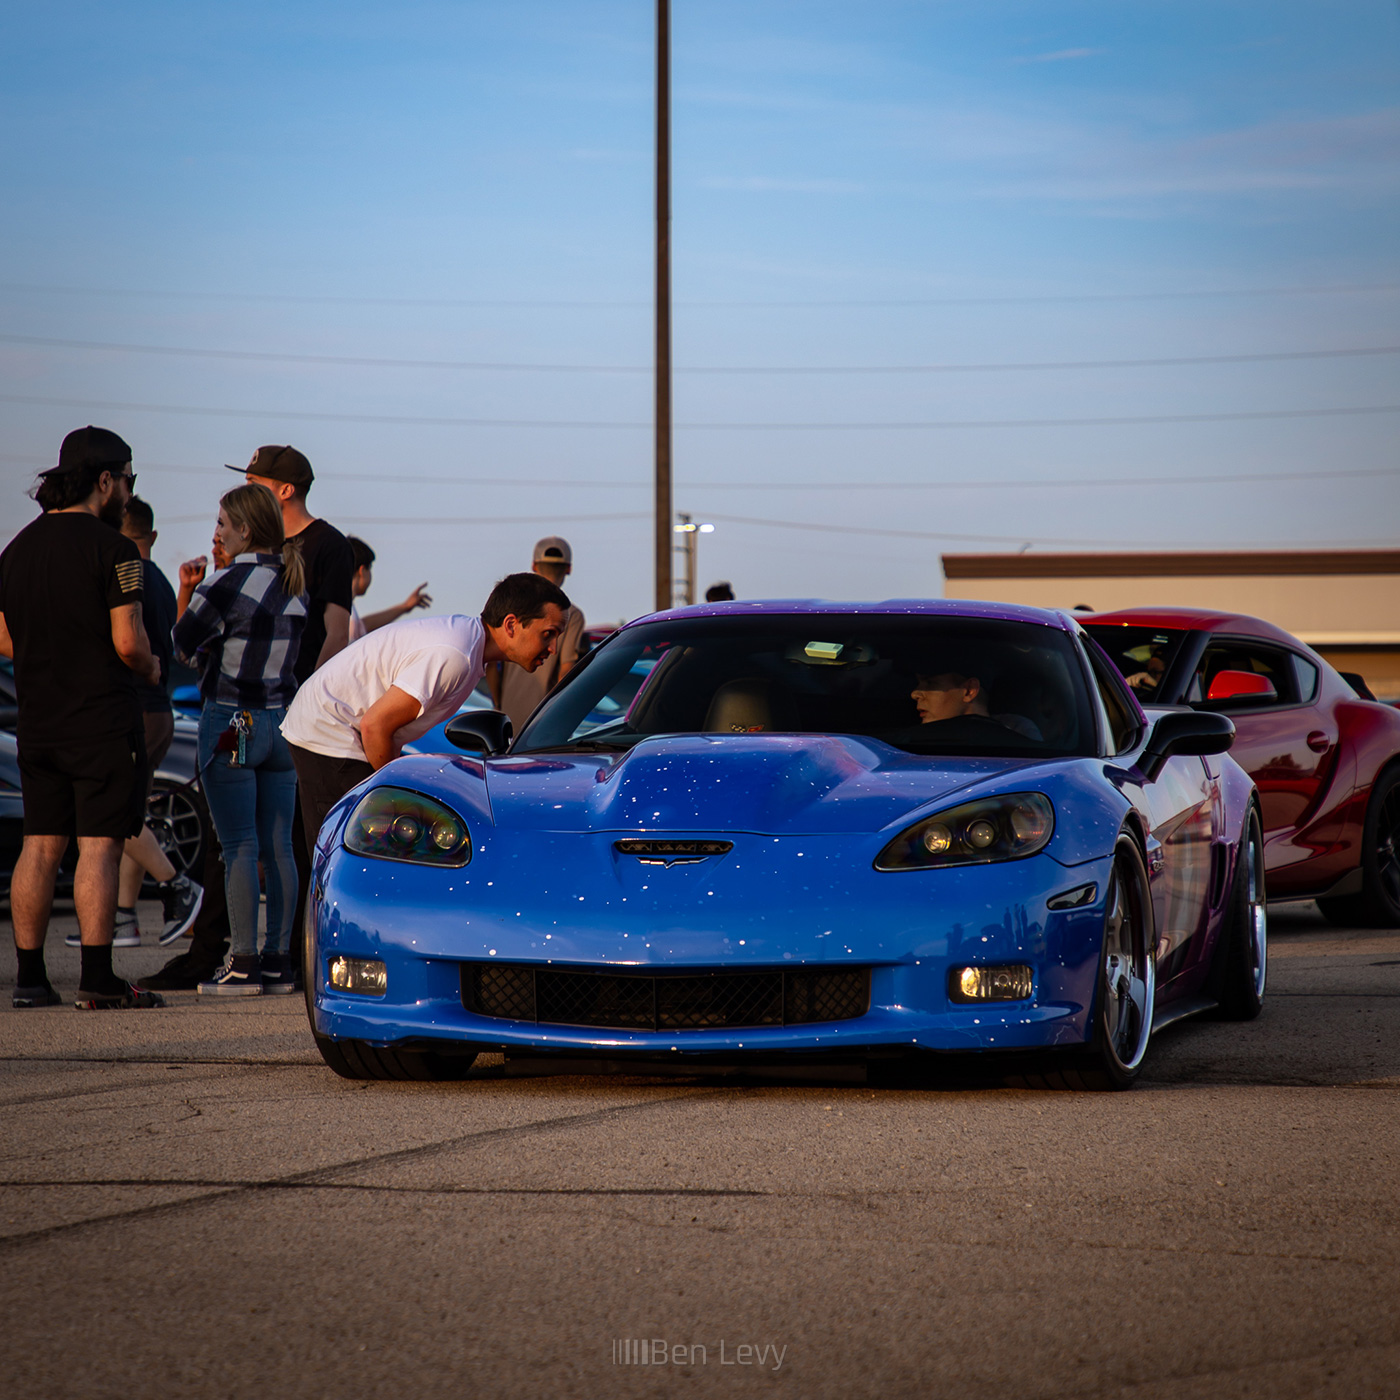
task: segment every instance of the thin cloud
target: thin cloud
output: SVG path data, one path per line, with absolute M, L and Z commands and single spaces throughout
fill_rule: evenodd
M 749 177 L 729 177 L 718 176 L 702 178 L 698 182 L 703 188 L 763 192 L 840 195 L 862 193 L 868 188 L 864 183 L 837 179 L 809 179 L 755 176 Z
M 1020 57 L 1012 60 L 1018 64 L 1032 64 L 1049 63 L 1078 60 L 1099 56 L 1108 52 L 1103 48 L 1071 48 L 1030 56 Z

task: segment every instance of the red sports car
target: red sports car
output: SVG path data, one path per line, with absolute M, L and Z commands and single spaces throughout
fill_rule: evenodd
M 1323 915 L 1338 925 L 1400 927 L 1400 711 L 1375 701 L 1359 677 L 1344 677 L 1302 642 L 1276 626 L 1253 617 L 1186 608 L 1139 608 L 1099 614 L 1083 620 L 1087 630 L 1112 658 L 1143 705 L 1184 706 L 1227 713 L 1237 728 L 1231 754 L 1254 778 L 1262 807 L 1268 892 L 1271 899 L 1316 898 Z

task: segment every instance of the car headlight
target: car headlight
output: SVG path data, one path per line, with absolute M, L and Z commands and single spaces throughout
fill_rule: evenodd
M 394 786 L 382 786 L 369 791 L 356 807 L 345 828 L 343 840 L 347 850 L 374 858 L 446 867 L 462 867 L 471 859 L 471 841 L 465 821 L 443 803 L 418 793 Z
M 1049 799 L 1041 793 L 1029 792 L 978 799 L 930 816 L 900 834 L 884 848 L 876 859 L 874 868 L 887 871 L 921 869 L 1021 859 L 1040 851 L 1049 842 L 1054 830 L 1054 809 Z

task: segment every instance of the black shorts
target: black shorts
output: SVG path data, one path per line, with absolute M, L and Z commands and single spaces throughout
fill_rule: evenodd
M 145 808 L 146 759 L 143 729 L 134 729 L 128 736 L 83 743 L 36 746 L 20 743 L 18 753 L 26 835 L 55 835 L 125 839 L 140 834 Z

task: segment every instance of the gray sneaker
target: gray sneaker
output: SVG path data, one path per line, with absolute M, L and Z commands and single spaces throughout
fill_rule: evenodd
M 113 947 L 135 947 L 141 945 L 141 932 L 135 911 L 128 912 L 118 909 L 114 928 Z
M 159 942 L 163 947 L 182 937 L 193 925 L 202 905 L 203 887 L 190 879 L 187 874 L 181 874 L 159 888 L 166 922 L 159 938 Z

